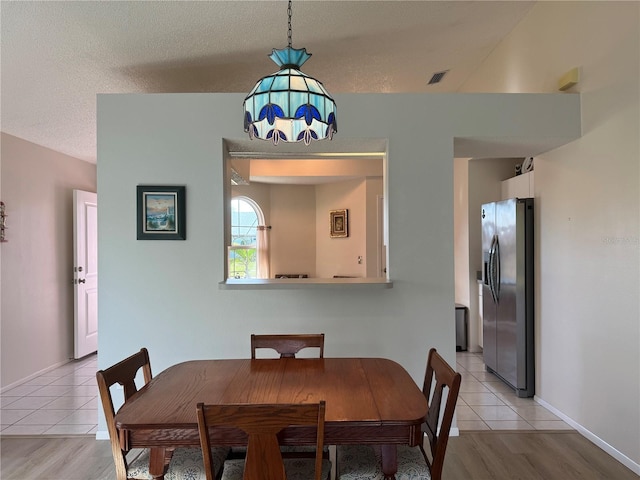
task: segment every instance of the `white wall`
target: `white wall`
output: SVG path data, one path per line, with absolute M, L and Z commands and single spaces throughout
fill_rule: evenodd
M 1 150 L 2 141 L 2 137 L 0 134 L 0 199 L 4 198 L 2 190 L 2 160 L 3 156 Z M 2 249 L 3 251 L 2 244 L 0 244 L 0 303 L 2 299 Z M 2 309 L 0 304 L 0 335 L 2 332 L 2 324 L 3 326 L 2 317 Z M 2 390 L 2 386 L 3 386 L 1 378 L 3 377 L 0 370 L 0 393 Z M 2 362 L 3 363 L 0 352 L 0 366 Z M 1 347 L 1 341 L 0 343 L 0 349 Z
M 271 245 L 271 273 L 272 277 L 277 274 L 294 274 L 298 273 L 307 274 L 311 277 L 316 277 L 316 210 L 315 189 L 313 185 L 271 185 L 271 201 L 272 209 L 271 224 L 273 228 L 270 233 Z
M 454 136 L 538 138 L 577 138 L 580 131 L 579 97 L 560 95 L 338 95 L 342 138 L 388 138 L 389 272 L 394 284 L 392 289 L 346 287 L 296 290 L 220 289 L 218 283 L 224 280 L 223 186 L 222 138 L 244 138 L 241 117 L 234 123 L 243 94 L 167 94 L 163 95 L 98 95 L 98 152 L 100 303 L 99 367 L 109 366 L 142 346 L 149 348 L 155 373 L 186 359 L 248 357 L 250 332 L 326 332 L 326 356 L 382 356 L 401 363 L 418 383 L 423 380 L 427 349 L 435 346 L 451 364 L 455 364 L 453 249 L 453 178 Z M 185 241 L 136 241 L 136 184 L 186 184 L 188 237 Z
M 509 36 L 468 80 L 462 90 L 466 92 L 553 92 L 559 77 L 573 67 L 582 67 L 582 80 L 571 90 L 582 93 L 583 138 L 535 158 L 536 234 L 536 392 L 540 400 L 574 422 L 584 433 L 640 474 L 640 313 L 639 309 L 640 267 L 639 111 L 640 7 L 639 2 L 539 2 Z
M 384 265 L 384 259 L 380 258 L 383 254 L 382 249 L 384 242 L 384 219 L 383 204 L 377 200 L 381 197 L 383 202 L 384 188 L 384 177 L 366 177 L 366 250 L 363 261 L 366 267 L 365 276 L 370 278 L 387 276 L 381 271 L 381 266 Z
M 1 272 L 2 284 L 1 311 L 1 379 L 3 388 L 25 380 L 44 370 L 66 362 L 73 357 L 73 289 L 71 284 L 73 263 L 72 189 L 96 191 L 96 165 L 61 154 L 2 132 L 1 140 L 2 174 L 2 198 L 7 210 L 7 243 L 2 244 Z
M 454 205 L 454 257 L 455 273 L 454 277 L 455 283 L 455 302 L 469 307 L 470 303 L 470 295 L 475 292 L 470 289 L 469 275 L 470 271 L 469 264 L 469 220 L 468 197 L 469 184 L 468 163 L 468 158 L 454 158 L 454 178 L 453 191 L 454 195 L 453 199 Z M 478 350 L 470 345 L 469 349 L 473 351 Z M 474 318 L 470 314 L 469 323 Z M 468 341 L 470 344 L 471 337 Z
M 316 265 L 317 277 L 322 278 L 331 278 L 336 275 L 362 277 L 366 277 L 366 267 L 365 263 L 367 231 L 366 226 L 366 179 L 360 179 L 316 186 L 316 203 L 317 207 L 316 220 L 317 248 Z M 348 227 L 349 237 L 330 238 L 330 210 L 348 209 Z M 357 256 L 362 256 L 363 262 L 358 265 Z

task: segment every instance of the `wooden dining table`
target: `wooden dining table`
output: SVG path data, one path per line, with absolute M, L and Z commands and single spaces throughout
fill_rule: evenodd
M 197 360 L 176 364 L 158 374 L 123 405 L 115 417 L 122 447 L 126 449 L 146 447 L 151 448 L 150 472 L 156 478 L 162 478 L 165 448 L 200 446 L 196 414 L 196 403 L 216 404 L 316 403 L 323 399 L 326 403 L 325 426 L 325 444 L 377 444 L 381 446 L 383 471 L 386 478 L 393 479 L 397 470 L 396 445 L 418 445 L 422 440 L 421 426 L 427 413 L 427 400 L 407 371 L 399 363 L 383 358 L 284 358 L 280 359 L 241 359 Z M 281 445 L 315 445 L 315 430 L 311 427 L 291 426 L 280 432 Z M 241 431 L 228 428 L 211 430 L 212 445 L 246 446 L 246 435 Z

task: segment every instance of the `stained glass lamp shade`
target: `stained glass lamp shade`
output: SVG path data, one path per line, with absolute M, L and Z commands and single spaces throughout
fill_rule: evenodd
M 336 104 L 321 82 L 300 71 L 300 68 L 311 55 L 304 49 L 295 49 L 290 46 L 283 49 L 274 49 L 270 57 L 280 68 L 280 70 L 259 80 L 244 100 L 244 130 L 249 133 L 250 138 L 258 138 L 272 141 L 276 145 L 280 142 L 304 142 L 307 146 L 314 140 L 330 138 L 337 132 L 336 111 Z

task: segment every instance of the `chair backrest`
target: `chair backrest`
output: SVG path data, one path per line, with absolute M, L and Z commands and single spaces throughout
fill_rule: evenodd
M 123 386 L 124 403 L 138 390 L 135 381 L 136 373 L 142 368 L 145 385 L 152 377 L 149 355 L 146 348 L 142 348 L 140 351 L 104 370 L 99 370 L 96 375 L 99 391 L 108 429 L 116 470 L 117 479 L 127 479 L 127 472 L 126 451 L 122 450 L 118 431 L 115 424 L 115 411 L 110 387 L 116 383 Z
M 290 426 L 316 425 L 315 480 L 321 480 L 324 440 L 325 401 L 313 404 L 237 404 L 205 405 L 201 402 L 197 406 L 198 427 L 207 480 L 214 480 L 210 451 L 210 428 L 223 427 L 234 427 L 242 430 L 248 435 L 248 441 L 244 469 L 244 478 L 255 480 L 286 480 L 284 464 L 277 436 L 283 428 Z
M 430 444 L 430 451 L 432 459 L 430 467 L 432 480 L 440 480 L 452 421 L 459 392 L 461 380 L 461 375 L 452 368 L 438 353 L 435 348 L 431 348 L 428 355 L 426 372 L 423 387 L 423 393 L 427 399 L 428 411 L 424 427 Z M 443 414 L 439 430 L 438 429 L 443 393 L 445 386 L 448 390 Z
M 251 334 L 251 358 L 256 359 L 256 349 L 261 348 L 267 348 L 275 350 L 279 353 L 281 358 L 294 357 L 298 352 L 304 348 L 314 347 L 319 348 L 319 358 L 323 358 L 324 352 L 324 333 L 318 334 L 275 334 L 261 335 Z

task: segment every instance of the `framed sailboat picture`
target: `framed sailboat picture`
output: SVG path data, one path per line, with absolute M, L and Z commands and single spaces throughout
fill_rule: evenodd
M 137 240 L 186 240 L 186 201 L 185 196 L 186 186 L 145 186 L 139 185 L 137 189 Z

